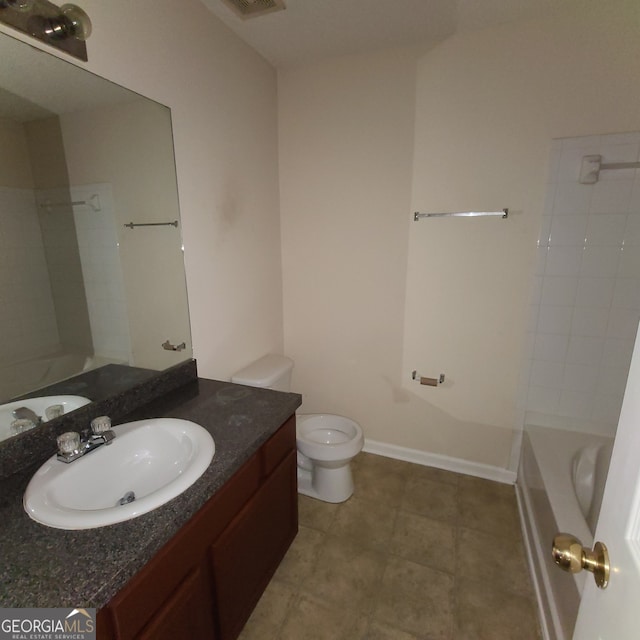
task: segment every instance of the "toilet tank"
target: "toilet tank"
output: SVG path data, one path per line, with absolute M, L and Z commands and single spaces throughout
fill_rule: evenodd
M 291 375 L 294 363 L 290 358 L 281 355 L 269 354 L 257 360 L 235 373 L 231 378 L 231 382 L 249 386 L 273 389 L 279 391 L 290 391 Z

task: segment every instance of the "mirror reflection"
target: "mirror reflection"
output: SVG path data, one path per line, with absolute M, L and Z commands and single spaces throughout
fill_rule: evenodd
M 0 300 L 0 402 L 4 403 L 70 377 L 111 363 L 161 370 L 192 357 L 176 181 L 170 109 L 13 38 L 0 33 Z

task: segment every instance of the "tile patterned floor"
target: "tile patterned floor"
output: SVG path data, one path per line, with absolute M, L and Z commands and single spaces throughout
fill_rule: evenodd
M 354 461 L 355 494 L 346 504 L 334 505 L 299 496 L 299 534 L 240 636 L 241 640 L 537 640 L 541 639 L 533 594 L 523 549 L 514 490 L 511 486 L 364 453 Z

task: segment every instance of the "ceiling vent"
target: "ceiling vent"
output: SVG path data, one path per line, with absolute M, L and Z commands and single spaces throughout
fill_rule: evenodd
M 229 6 L 237 15 L 244 19 L 256 17 L 268 13 L 285 9 L 284 0 L 223 0 L 225 4 Z

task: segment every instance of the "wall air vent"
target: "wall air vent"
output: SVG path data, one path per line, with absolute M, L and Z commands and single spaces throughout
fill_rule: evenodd
M 223 2 L 233 10 L 236 14 L 245 19 L 256 17 L 268 13 L 285 9 L 284 0 L 223 0 Z

